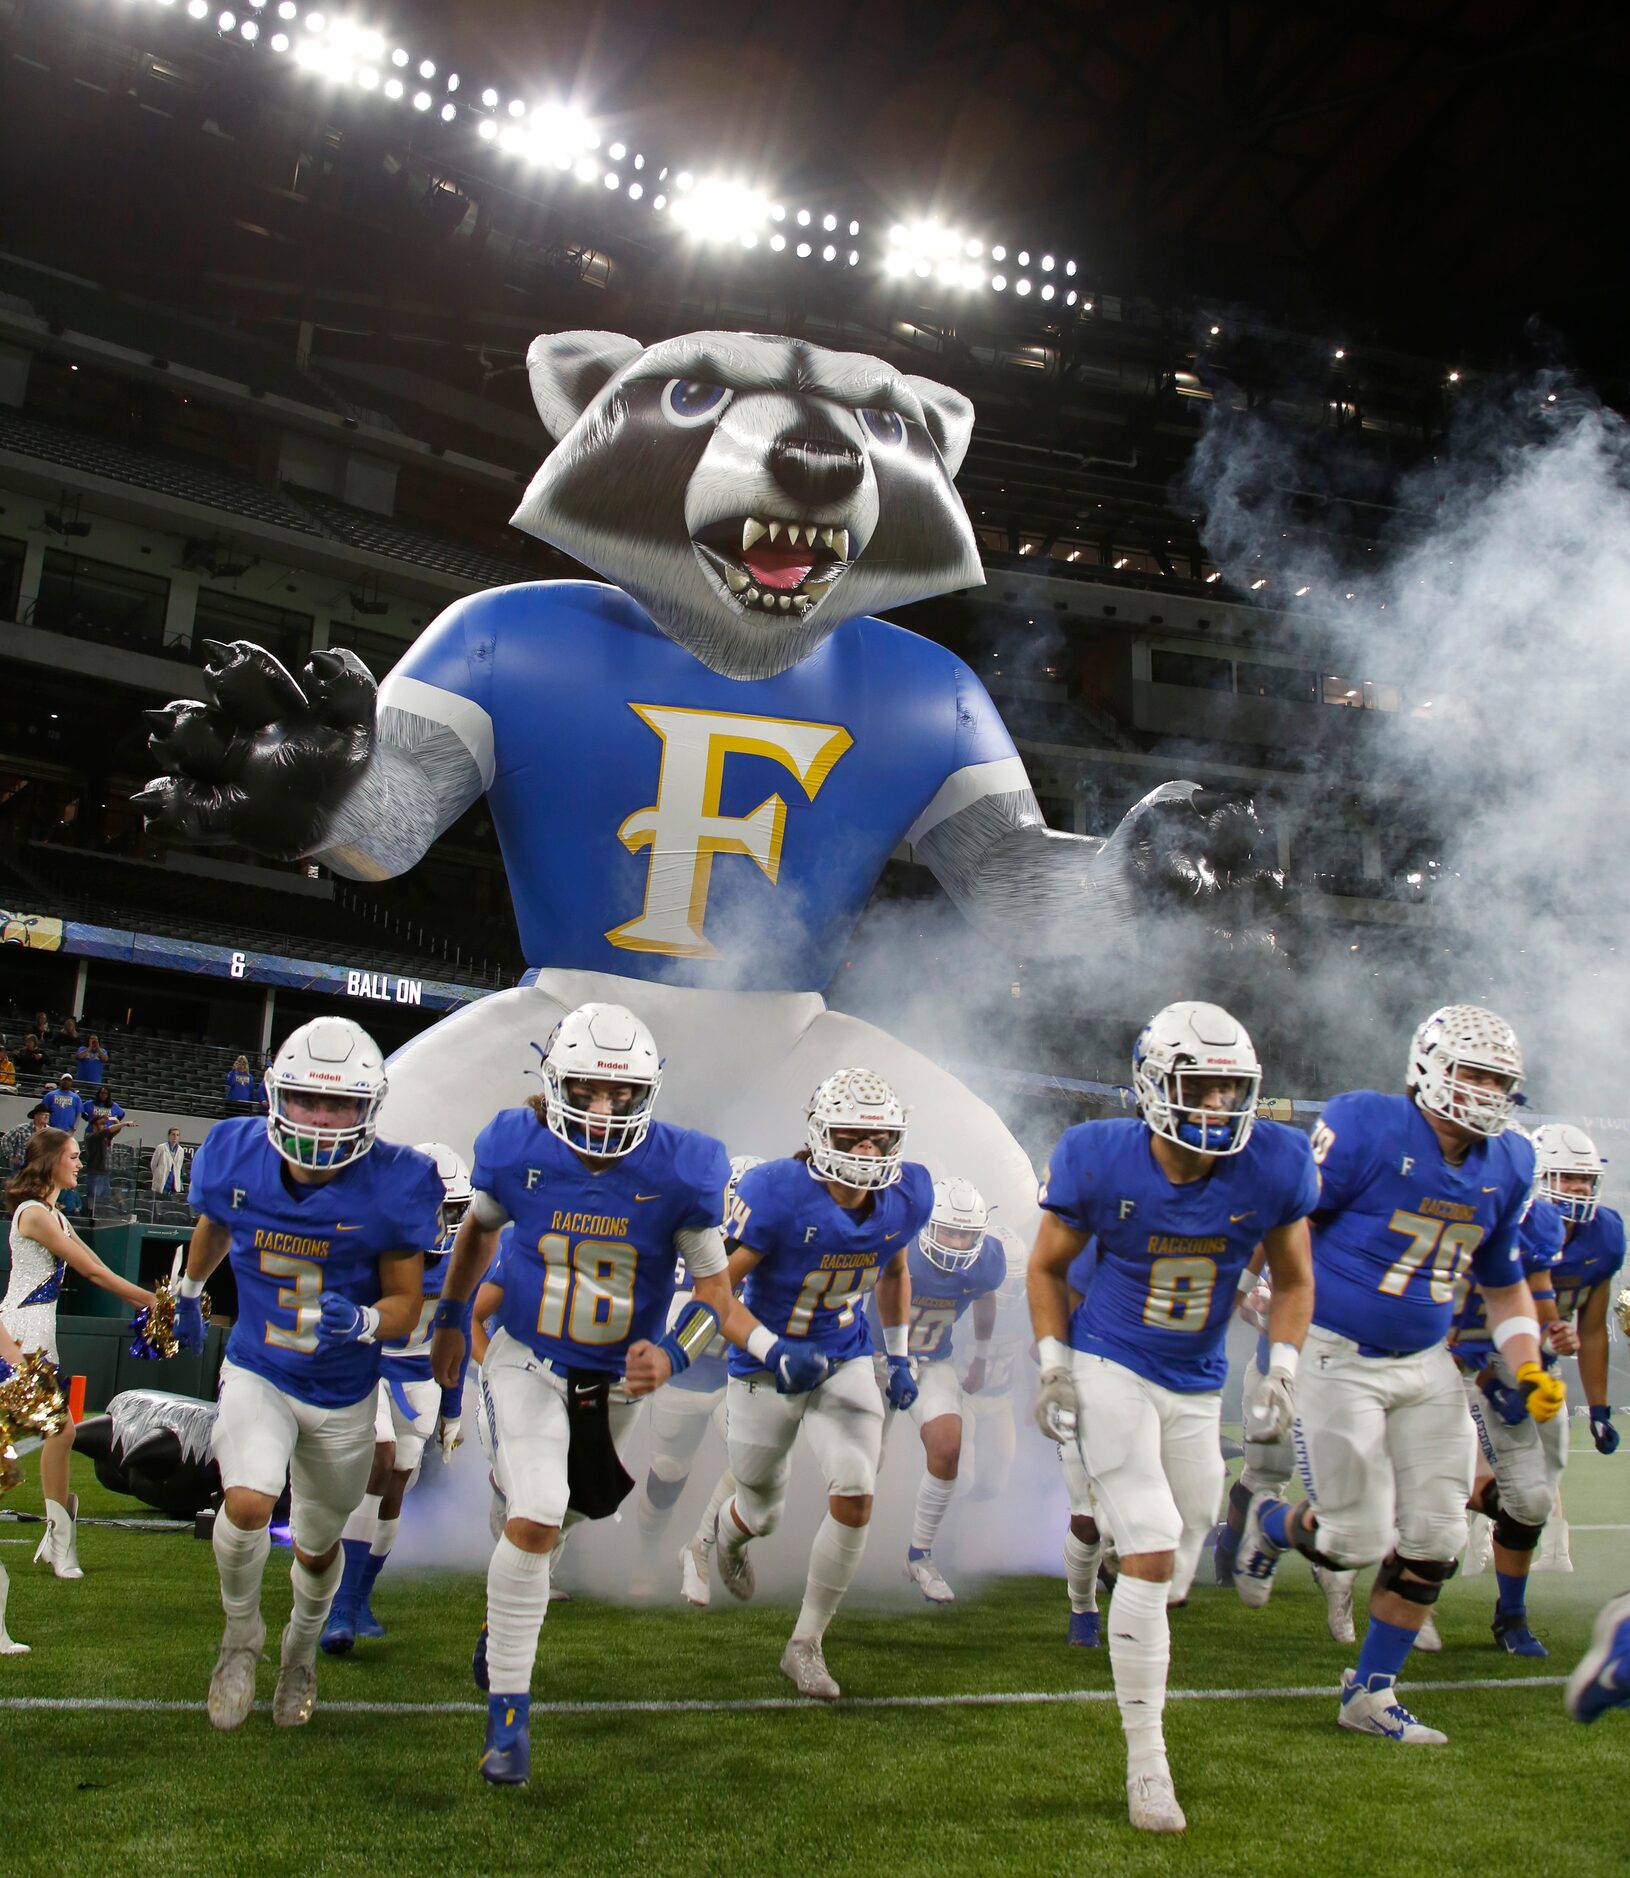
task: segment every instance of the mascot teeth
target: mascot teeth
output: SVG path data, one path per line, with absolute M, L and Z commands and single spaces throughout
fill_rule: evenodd
M 735 523 L 706 529 L 696 545 L 741 606 L 782 614 L 804 614 L 845 571 L 849 562 L 850 534 L 848 527 L 749 514 L 739 523 L 739 550 Z

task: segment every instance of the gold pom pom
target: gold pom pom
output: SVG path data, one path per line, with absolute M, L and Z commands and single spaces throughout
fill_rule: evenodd
M 155 1303 L 137 1312 L 132 1321 L 133 1340 L 130 1348 L 132 1356 L 168 1360 L 177 1354 L 181 1347 L 174 1330 L 176 1295 L 170 1280 L 161 1278 L 154 1288 Z M 199 1298 L 201 1313 L 207 1325 L 212 1308 L 207 1291 Z
M 1615 1299 L 1613 1309 L 1620 1331 L 1626 1338 L 1630 1340 L 1630 1286 L 1619 1291 Z
M 31 1352 L 0 1386 L 0 1448 L 8 1447 L 20 1436 L 52 1437 L 62 1429 L 68 1418 L 66 1401 L 58 1385 L 56 1370 L 42 1352 Z

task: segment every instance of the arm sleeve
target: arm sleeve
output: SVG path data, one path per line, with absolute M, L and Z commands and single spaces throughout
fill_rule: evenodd
M 472 1193 L 471 1212 L 482 1229 L 488 1231 L 508 1225 L 512 1217 L 503 1206 L 490 1192 L 478 1187 Z
M 717 1226 L 705 1227 L 680 1227 L 674 1235 L 675 1247 L 693 1279 L 711 1277 L 728 1269 L 722 1232 Z
M 1038 1197 L 1040 1206 L 1054 1213 L 1064 1224 L 1079 1232 L 1089 1235 L 1093 1229 L 1090 1217 L 1090 1174 L 1082 1167 L 1077 1138 L 1072 1130 L 1061 1139 L 1043 1176 Z

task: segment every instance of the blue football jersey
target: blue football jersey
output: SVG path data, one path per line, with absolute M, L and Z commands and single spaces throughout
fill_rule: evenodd
M 1564 1249 L 1551 1274 L 1556 1287 L 1558 1317 L 1571 1319 L 1596 1287 L 1611 1280 L 1626 1261 L 1626 1233 L 1622 1217 L 1612 1209 L 1600 1206 L 1593 1221 L 1565 1228 Z
M 1528 1140 L 1510 1131 L 1476 1143 L 1457 1167 L 1448 1163 L 1426 1118 L 1407 1095 L 1364 1091 L 1338 1095 L 1328 1104 L 1312 1138 L 1322 1184 L 1314 1219 L 1315 1325 L 1356 1341 L 1366 1354 L 1409 1354 L 1442 1342 L 1449 1329 L 1461 1279 L 1497 1288 L 1520 1282 L 1517 1233 L 1534 1179 L 1534 1152 Z
M 425 1252 L 423 1284 L 424 1300 L 418 1324 L 406 1338 L 381 1342 L 381 1352 L 390 1364 L 389 1374 L 403 1381 L 422 1381 L 431 1379 L 430 1348 L 430 1324 L 442 1293 L 457 1228 L 449 1230 Z
M 913 1244 L 932 1213 L 933 1187 L 926 1167 L 905 1162 L 898 1182 L 874 1194 L 869 1208 L 857 1213 L 841 1208 L 803 1160 L 772 1160 L 749 1170 L 738 1179 L 726 1235 L 760 1256 L 742 1289 L 743 1301 L 758 1320 L 780 1336 L 809 1339 L 835 1363 L 871 1353 L 873 1347 L 864 1306 L 880 1270 Z M 731 1348 L 728 1359 L 730 1375 L 751 1376 L 762 1367 L 746 1350 Z
M 354 1404 L 377 1384 L 382 1354 L 377 1343 L 319 1344 L 316 1329 L 322 1298 L 331 1292 L 362 1306 L 376 1304 L 381 1297 L 380 1260 L 437 1242 L 444 1189 L 432 1160 L 414 1149 L 381 1141 L 322 1185 L 305 1186 L 283 1177 L 284 1162 L 272 1146 L 261 1118 L 245 1117 L 216 1122 L 192 1157 L 189 1205 L 231 1233 L 230 1261 L 238 1296 L 238 1314 L 228 1342 L 227 1360 L 264 1377 L 282 1392 L 317 1407 Z
M 676 1233 L 720 1226 L 730 1167 L 722 1142 L 699 1131 L 656 1122 L 633 1151 L 593 1171 L 526 1106 L 500 1112 L 477 1137 L 472 1177 L 476 1190 L 490 1194 L 511 1217 L 515 1231 L 503 1259 L 501 1326 L 538 1355 L 564 1367 L 621 1373 L 630 1343 L 661 1338 L 674 1288 Z
M 1007 1275 L 1006 1252 L 995 1235 L 987 1235 L 973 1264 L 958 1271 L 945 1271 L 926 1256 L 918 1239 L 912 1242 L 907 1258 L 911 1284 L 909 1354 L 921 1362 L 945 1361 L 952 1357 L 955 1326 L 974 1301 L 1000 1288 Z M 876 1347 L 883 1346 L 875 1292 L 867 1303 Z
M 1543 1199 L 1535 1198 L 1518 1228 L 1517 1257 L 1524 1277 L 1550 1273 L 1562 1258 L 1565 1223 L 1556 1207 Z M 1468 1285 L 1449 1335 L 1450 1350 L 1467 1368 L 1479 1369 L 1489 1362 L 1495 1349 L 1488 1323 L 1485 1298 L 1477 1285 Z
M 1239 1275 L 1264 1234 L 1309 1215 L 1317 1201 L 1317 1177 L 1307 1137 L 1284 1125 L 1258 1120 L 1243 1151 L 1217 1159 L 1204 1179 L 1174 1185 L 1154 1159 L 1149 1128 L 1139 1119 L 1112 1119 L 1079 1124 L 1063 1134 L 1043 1180 L 1039 1202 L 1073 1230 L 1098 1238 L 1098 1261 L 1089 1293 L 1072 1315 L 1069 1338 L 1074 1349 L 1114 1360 L 1158 1385 L 1186 1394 L 1221 1389 L 1228 1373 L 1225 1340 Z
M 954 774 L 965 797 L 1029 788 L 1013 743 L 977 677 L 948 650 L 869 616 L 846 621 L 808 658 L 776 677 L 744 681 L 715 674 L 667 637 L 626 593 L 590 582 L 553 582 L 494 589 L 457 602 L 433 622 L 387 679 L 382 702 L 454 725 L 481 765 L 528 962 L 734 989 L 823 989 L 887 859 Z

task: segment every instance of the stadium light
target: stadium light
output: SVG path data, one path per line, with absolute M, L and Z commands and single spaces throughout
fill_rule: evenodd
M 722 178 L 706 177 L 692 181 L 685 172 L 676 181 L 685 192 L 674 204 L 674 219 L 696 241 L 715 244 L 736 243 L 746 246 L 756 245 L 757 232 L 769 219 L 770 202 L 766 192 Z M 753 234 L 753 244 L 742 240 L 746 234 Z

